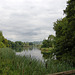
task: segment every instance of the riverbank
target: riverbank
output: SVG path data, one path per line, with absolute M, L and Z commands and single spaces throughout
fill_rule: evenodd
M 40 48 L 42 53 L 52 53 L 53 48 L 51 47 L 49 48 Z
M 15 55 L 15 53 L 12 49 L 8 48 L 0 48 L 0 62 L 1 60 L 0 65 L 0 75 L 44 75 L 48 74 L 53 73 L 64 71 L 70 70 L 74 69 L 71 63 L 70 64 L 63 62 L 61 62 L 54 60 L 49 59 L 43 63 L 42 62 L 35 59 L 33 59 L 30 57 L 21 56 Z

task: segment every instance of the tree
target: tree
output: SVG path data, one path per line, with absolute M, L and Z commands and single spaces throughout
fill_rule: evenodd
M 54 24 L 54 28 L 52 28 L 56 31 L 55 44 L 55 53 L 57 57 L 57 59 L 60 59 L 64 53 L 65 53 L 67 48 L 66 44 L 67 40 L 66 38 L 67 30 L 67 26 L 68 22 L 66 18 L 62 18 L 64 19 L 57 20 Z
M 29 42 L 29 45 L 33 45 L 33 43 L 31 42 Z
M 0 48 L 6 47 L 3 41 L 4 39 L 4 37 L 1 31 L 0 32 Z
M 48 39 L 49 43 L 49 47 L 54 47 L 54 42 L 55 36 L 53 35 L 49 35 Z
M 65 15 L 66 14 L 67 21 L 68 19 L 68 25 L 67 23 L 68 30 L 67 34 L 68 40 L 67 42 L 68 50 L 70 54 L 71 58 L 70 58 L 72 62 L 73 60 L 74 65 L 75 63 L 75 57 L 74 59 L 75 53 L 75 0 L 70 0 L 67 2 L 68 4 L 65 10 L 64 11 Z M 70 35 L 69 36 L 69 34 L 70 34 Z
M 0 32 L 0 42 L 4 41 L 3 40 L 3 35 L 1 31 Z
M 3 37 L 3 41 L 2 41 L 7 47 L 8 45 L 8 40 Z
M 61 59 L 59 60 L 64 59 L 62 60 L 73 62 L 74 65 L 75 63 L 75 57 L 74 59 L 75 53 L 75 0 L 70 0 L 67 2 L 68 4 L 65 10 L 64 11 L 66 15 L 66 17 L 60 20 L 56 20 L 58 21 L 54 23 L 54 30 L 56 31 L 55 46 L 55 53 L 57 57 L 57 59 Z
M 50 41 L 54 40 L 54 35 L 49 35 L 48 40 L 50 40 Z
M 45 39 L 45 41 L 44 39 L 41 47 L 44 48 L 48 48 L 49 46 L 49 41 Z
M 47 39 L 43 40 L 42 47 L 42 48 L 46 48 L 53 47 L 54 43 L 54 35 L 49 35 L 48 39 L 46 40 Z
M 69 23 L 72 21 L 75 21 L 75 0 L 68 0 L 67 4 L 68 4 L 65 10 L 64 9 L 64 13 L 65 13 Z M 75 24 L 75 22 L 73 23 Z M 75 25 L 73 26 L 75 27 Z
M 6 47 L 1 41 L 0 44 L 0 48 L 5 48 Z

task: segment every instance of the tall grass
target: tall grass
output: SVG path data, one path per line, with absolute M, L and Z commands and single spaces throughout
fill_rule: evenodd
M 51 73 L 59 72 L 62 71 L 69 70 L 73 69 L 72 65 L 68 64 L 64 62 L 57 62 L 59 61 L 49 59 L 49 60 L 43 63 L 42 62 L 35 59 L 30 58 L 32 57 L 19 56 L 15 55 L 15 53 L 12 49 L 8 48 L 1 48 L 0 51 L 0 75 L 45 75 Z

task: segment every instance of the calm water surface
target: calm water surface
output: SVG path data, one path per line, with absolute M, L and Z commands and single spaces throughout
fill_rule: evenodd
M 34 48 L 34 46 L 31 50 L 30 48 L 28 49 L 24 49 L 24 50 L 20 52 L 16 52 L 16 55 L 27 56 L 31 56 L 29 57 L 34 58 L 38 60 L 44 61 L 43 54 L 40 52 L 42 51 L 37 48 Z

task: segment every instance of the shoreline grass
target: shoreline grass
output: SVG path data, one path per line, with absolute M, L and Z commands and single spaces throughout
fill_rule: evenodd
M 0 75 L 44 75 L 48 74 L 53 73 L 64 71 L 70 70 L 74 69 L 72 65 L 73 64 L 68 64 L 64 62 L 57 62 L 59 61 L 49 59 L 43 63 L 42 62 L 35 59 L 30 58 L 32 57 L 28 57 L 22 56 L 24 57 L 17 55 L 15 55 L 15 53 L 12 49 L 8 48 L 0 48 Z
M 41 52 L 44 53 L 51 53 L 53 50 L 52 46 L 51 48 L 41 48 Z

